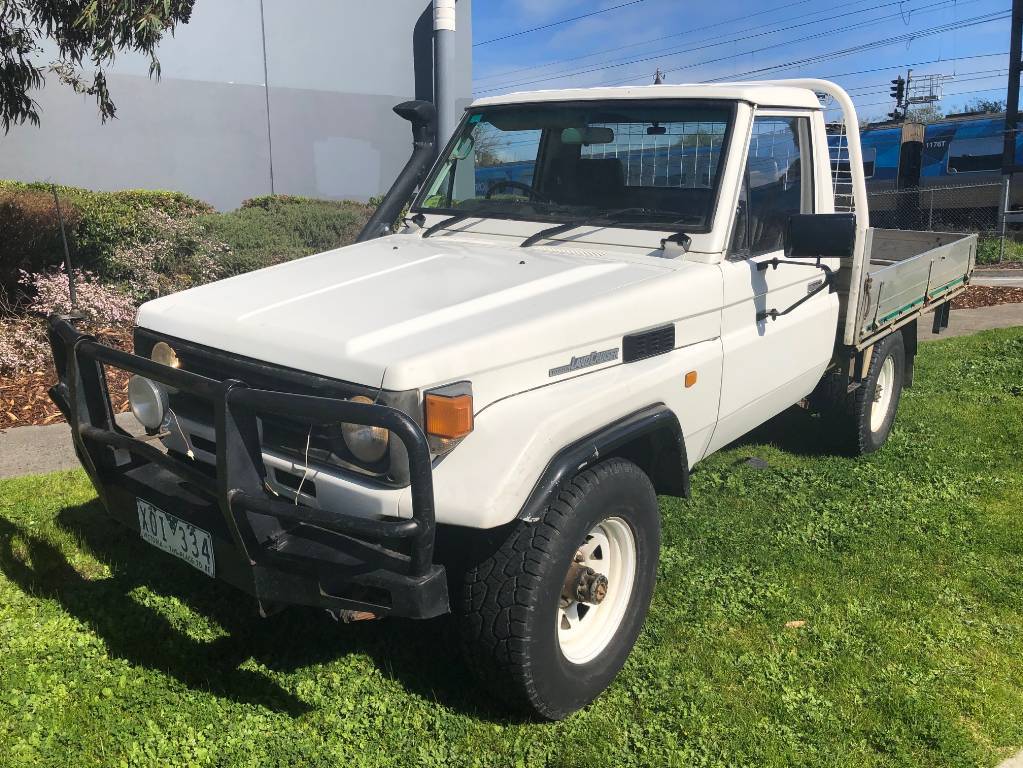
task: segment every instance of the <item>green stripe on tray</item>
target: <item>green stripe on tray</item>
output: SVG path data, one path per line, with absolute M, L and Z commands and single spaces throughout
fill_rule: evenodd
M 927 293 L 926 297 L 913 301 L 890 313 L 879 319 L 873 326 L 875 329 L 886 322 L 903 314 L 924 303 L 925 298 L 932 299 L 937 295 L 950 289 L 961 283 L 965 283 L 965 277 L 959 277 Z
M 965 281 L 965 277 L 959 277 L 949 282 L 944 285 L 929 292 L 928 296 L 932 298 L 937 294 L 953 287 Z

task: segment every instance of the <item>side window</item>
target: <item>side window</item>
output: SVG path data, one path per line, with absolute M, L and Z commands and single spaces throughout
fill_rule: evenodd
M 744 182 L 737 211 L 731 251 L 738 256 L 748 256 L 780 250 L 783 246 L 784 234 L 790 214 L 813 212 L 812 153 L 810 147 L 808 118 L 766 116 L 755 118 L 747 160 Z
M 993 171 L 1001 169 L 1003 147 L 1001 138 L 997 136 L 955 139 L 949 144 L 947 167 L 950 174 L 983 171 Z
M 864 175 L 865 179 L 869 179 L 874 176 L 877 152 L 876 147 L 867 147 L 862 148 Z

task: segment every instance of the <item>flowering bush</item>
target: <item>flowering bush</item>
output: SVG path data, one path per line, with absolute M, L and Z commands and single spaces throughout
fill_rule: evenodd
M 230 252 L 230 247 L 207 236 L 201 225 L 190 219 L 177 219 L 159 210 L 152 210 L 145 214 L 146 230 L 156 234 L 137 236 L 116 247 L 108 263 L 108 270 L 113 278 L 121 280 L 128 294 L 138 302 L 216 280 L 224 275 L 220 257 Z
M 75 278 L 77 301 L 76 310 L 93 322 L 105 325 L 113 325 L 133 322 L 136 304 L 124 293 L 101 283 L 95 275 L 87 271 L 76 271 Z M 22 283 L 34 296 L 27 307 L 30 312 L 44 317 L 52 313 L 68 313 L 72 311 L 70 299 L 68 275 L 62 268 L 54 271 L 32 274 L 22 271 Z
M 7 376 L 40 369 L 46 364 L 50 353 L 49 347 L 45 334 L 45 325 L 41 319 L 28 317 L 6 317 L 0 324 L 0 375 Z

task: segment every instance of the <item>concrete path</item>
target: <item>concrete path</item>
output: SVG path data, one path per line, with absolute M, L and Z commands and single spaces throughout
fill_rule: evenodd
M 1023 326 L 1023 304 L 1018 303 L 972 309 L 952 310 L 948 328 L 942 330 L 940 336 L 932 333 L 932 315 L 928 314 L 918 324 L 918 340 L 922 342 L 972 334 L 987 329 Z
M 0 432 L 0 479 L 77 468 L 79 464 L 74 453 L 67 424 L 62 423 L 53 425 L 22 427 Z M 919 329 L 919 340 L 923 342 L 971 334 L 985 329 L 1023 326 L 1023 303 L 992 307 L 952 311 L 950 318 L 950 326 L 939 335 L 932 334 L 929 315 Z M 129 413 L 117 416 L 119 424 L 130 432 L 141 433 L 141 427 Z
M 1023 287 L 1023 269 L 1002 269 L 1000 270 L 979 270 L 975 271 L 971 279 L 972 284 L 987 286 L 1002 287 Z
M 74 451 L 68 424 L 62 422 L 53 425 L 20 427 L 0 432 L 0 479 L 76 468 L 80 466 Z M 117 423 L 131 434 L 141 434 L 145 431 L 129 412 L 116 417 Z

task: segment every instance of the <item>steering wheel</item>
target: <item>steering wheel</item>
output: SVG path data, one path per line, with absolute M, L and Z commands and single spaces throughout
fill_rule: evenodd
M 512 188 L 520 190 L 524 192 L 530 201 L 549 202 L 549 198 L 541 195 L 529 185 L 524 183 L 512 180 L 499 180 L 490 185 L 485 194 L 485 199 L 491 199 L 493 194 L 501 189 Z

